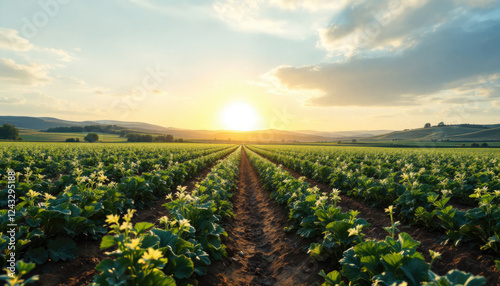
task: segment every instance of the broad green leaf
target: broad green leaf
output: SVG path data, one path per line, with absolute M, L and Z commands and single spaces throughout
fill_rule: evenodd
M 134 229 L 137 233 L 137 235 L 139 235 L 145 232 L 149 229 L 155 226 L 154 225 L 154 224 L 146 222 L 140 222 L 135 224 Z

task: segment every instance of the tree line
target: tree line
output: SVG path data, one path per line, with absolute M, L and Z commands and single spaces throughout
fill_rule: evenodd
M 181 138 L 174 140 L 174 136 L 169 134 L 165 135 L 162 135 L 154 136 L 150 134 L 131 133 L 126 135 L 128 143 L 129 142 L 179 142 L 183 142 L 183 139 Z
M 96 132 L 114 134 L 121 134 L 121 132 L 126 128 L 115 125 L 88 125 L 84 126 L 77 126 L 61 127 L 57 127 L 49 128 L 43 132 L 62 133 L 69 133 L 92 132 Z

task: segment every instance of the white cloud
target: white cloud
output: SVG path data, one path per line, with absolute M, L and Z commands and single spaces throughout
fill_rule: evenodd
M 320 11 L 331 10 L 337 10 L 346 6 L 351 0 L 340 0 L 336 1 L 328 0 L 270 0 L 270 4 L 281 8 L 291 10 L 304 9 L 312 11 L 317 11 L 322 10 Z
M 24 97 L 20 96 L 14 96 L 10 97 L 4 96 L 0 96 L 0 104 L 4 105 L 21 105 L 26 103 L 27 101 Z
M 65 51 L 61 49 L 49 48 L 36 48 L 37 50 L 45 52 L 58 56 L 60 61 L 67 62 L 71 62 L 74 58 L 72 55 Z
M 307 95 L 307 105 L 320 106 L 376 106 L 429 104 L 433 102 L 443 102 L 441 98 L 431 97 L 446 91 L 441 97 L 465 97 L 478 101 L 499 96 L 500 90 L 498 76 L 500 72 L 500 36 L 497 32 L 500 28 L 500 20 L 480 24 L 469 30 L 459 26 L 451 26 L 426 35 L 418 45 L 399 54 L 374 57 L 355 57 L 343 62 L 297 67 L 278 67 L 265 76 L 273 87 L 286 92 L 293 90 L 300 95 L 314 90 L 315 96 Z
M 342 55 L 349 57 L 368 51 L 400 51 L 417 45 L 428 33 L 432 33 L 466 14 L 470 16 L 459 24 L 465 26 L 469 25 L 474 17 L 488 11 L 498 3 L 498 1 L 485 0 L 481 1 L 457 0 L 442 0 L 438 1 L 424 0 L 411 0 L 405 1 L 384 0 L 380 1 L 356 1 L 333 18 L 328 26 L 319 29 L 319 39 L 318 46 L 335 55 Z
M 14 60 L 2 58 L 0 61 L 0 82 L 23 85 L 36 86 L 40 86 L 45 84 L 51 81 L 48 70 L 51 66 L 34 63 L 30 63 L 26 65 L 21 64 L 17 64 Z
M 227 0 L 216 2 L 213 7 L 218 18 L 232 27 L 246 31 L 253 32 L 258 32 L 274 34 L 283 34 L 286 32 L 285 28 L 286 22 L 282 20 L 272 19 L 265 17 L 262 13 L 264 0 L 252 0 L 248 1 L 238 0 Z
M 213 4 L 213 8 L 215 17 L 227 24 L 230 28 L 241 31 L 255 33 L 269 34 L 291 39 L 303 39 L 314 34 L 318 27 L 323 26 L 334 12 L 344 7 L 349 0 L 334 1 L 318 0 L 218 0 Z
M 3 49 L 15 51 L 29 51 L 33 49 L 34 45 L 28 40 L 18 35 L 18 31 L 12 29 L 4 28 L 0 27 L 0 49 Z
M 54 55 L 58 57 L 60 61 L 67 62 L 72 61 L 74 57 L 69 53 L 61 49 L 51 48 L 45 48 L 36 46 L 27 39 L 20 36 L 18 31 L 16 30 L 5 28 L 0 27 L 0 49 L 10 50 L 17 52 L 29 52 L 34 51 Z

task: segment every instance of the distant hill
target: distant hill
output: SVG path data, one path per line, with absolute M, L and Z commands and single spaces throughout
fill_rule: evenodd
M 401 131 L 381 130 L 365 130 L 330 132 L 326 131 L 305 130 L 289 131 L 272 129 L 248 132 L 220 130 L 193 130 L 170 127 L 165 127 L 148 123 L 107 120 L 83 121 L 71 121 L 48 117 L 6 116 L 0 116 L 0 124 L 9 123 L 21 128 L 35 130 L 45 130 L 49 128 L 94 125 L 98 124 L 105 125 L 115 125 L 145 133 L 156 134 L 170 134 L 177 138 L 225 141 L 229 139 L 233 141 L 292 142 L 290 141 L 307 142 L 332 141 L 357 139 L 371 141 L 412 140 L 426 141 L 437 140 L 464 141 L 500 141 L 500 124 L 480 125 L 464 125 L 424 128 Z
M 447 126 L 439 127 L 435 126 L 430 128 L 423 128 L 401 131 L 390 132 L 390 133 L 369 137 L 365 139 L 370 140 L 418 140 L 422 141 L 439 140 L 462 141 L 500 141 L 500 124 L 492 124 L 490 125 L 473 125 Z
M 471 138 L 478 141 L 487 141 L 500 140 L 500 127 L 495 127 L 497 128 L 494 128 L 478 131 L 465 134 L 455 135 L 450 138 L 451 139 L 458 141 L 463 140 L 471 140 Z
M 332 132 L 324 131 L 304 130 L 292 131 L 301 134 L 313 135 L 332 138 L 339 139 L 350 139 L 367 137 L 371 137 L 389 133 L 394 131 L 392 130 L 364 130 L 346 131 L 342 131 Z
M 178 138 L 209 140 L 226 140 L 230 139 L 234 141 L 293 141 L 310 142 L 332 140 L 331 138 L 316 135 L 302 134 L 294 132 L 278 130 L 268 130 L 245 132 L 218 130 L 196 130 L 182 129 L 170 127 L 166 127 L 140 122 L 132 122 L 109 120 L 83 121 L 81 122 L 64 120 L 48 117 L 7 116 L 0 116 L 0 124 L 8 123 L 12 124 L 19 128 L 35 130 L 47 130 L 48 128 L 93 125 L 99 124 L 106 125 L 115 125 L 146 133 L 157 134 L 170 134 Z
M 61 120 L 56 118 L 44 117 L 36 118 L 38 117 L 16 116 L 0 116 L 0 124 L 9 123 L 7 124 L 12 124 L 19 128 L 23 128 L 37 130 L 44 130 L 50 128 L 59 127 L 82 126 L 96 124 L 95 122 L 89 121 L 80 122 L 74 121 Z

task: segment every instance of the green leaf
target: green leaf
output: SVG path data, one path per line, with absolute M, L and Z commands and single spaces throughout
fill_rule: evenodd
M 324 286 L 345 286 L 345 283 L 342 281 L 340 273 L 337 271 L 333 271 L 327 274 L 325 274 L 324 270 L 321 270 L 319 274 L 320 275 L 325 279 L 325 282 L 321 285 Z
M 187 257 L 183 255 L 179 255 L 181 256 L 174 257 L 173 259 L 169 257 L 169 263 L 172 263 L 174 277 L 180 279 L 188 278 L 193 274 L 194 270 L 194 264 L 192 260 Z
M 102 238 L 102 239 L 100 247 L 102 249 L 106 249 L 115 246 L 117 244 L 117 240 L 112 236 L 107 235 Z
M 22 276 L 28 273 L 35 268 L 36 264 L 34 263 L 27 263 L 22 260 L 20 260 L 16 263 L 16 267 L 18 271 L 18 275 L 21 276 Z
M 146 276 L 144 280 L 140 281 L 140 285 L 143 286 L 176 286 L 176 283 L 173 277 L 167 276 L 162 272 L 156 269 L 153 272 Z
M 406 278 L 405 280 L 409 281 L 413 283 L 413 285 L 419 285 L 423 281 L 427 281 L 429 278 L 429 265 L 422 259 L 418 258 L 414 258 L 407 262 L 400 268 L 403 272 Z
M 42 247 L 38 247 L 40 248 L 31 248 L 25 253 L 24 258 L 28 260 L 37 264 L 41 264 L 45 263 L 48 259 L 48 253 L 46 249 Z
M 390 253 L 383 256 L 382 257 L 382 261 L 386 269 L 393 271 L 391 272 L 396 272 L 399 267 L 403 264 L 403 262 L 404 256 L 399 253 Z
M 401 248 L 400 249 L 396 249 L 394 250 L 398 252 L 404 250 L 416 250 L 416 249 L 420 243 L 420 242 L 413 240 L 413 239 L 409 234 L 405 233 L 401 233 L 400 232 L 398 241 Z
M 475 276 L 469 273 L 466 273 L 455 269 L 450 271 L 444 276 L 448 281 L 452 283 L 451 285 L 477 286 L 481 286 L 485 284 L 486 283 L 486 279 L 484 277 L 480 276 Z
M 154 224 L 146 222 L 135 223 L 134 229 L 137 233 L 137 235 L 141 234 L 145 232 L 149 229 L 155 226 L 154 225 Z
M 49 240 L 47 245 L 50 258 L 56 262 L 60 260 L 67 261 L 65 260 L 73 259 L 77 256 L 78 252 L 76 247 L 76 243 L 71 239 L 66 237 L 58 238 L 51 240 Z
M 141 248 L 143 248 L 145 249 L 153 247 L 159 244 L 159 240 L 160 241 L 158 237 L 154 235 L 147 234 L 141 236 Z

